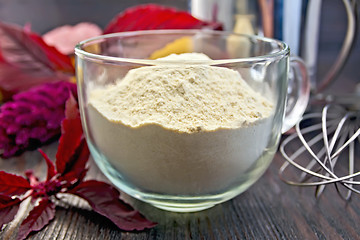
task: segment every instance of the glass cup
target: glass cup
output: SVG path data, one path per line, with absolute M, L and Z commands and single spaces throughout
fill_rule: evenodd
M 79 102 L 83 126 L 92 156 L 103 173 L 121 190 L 134 197 L 162 209 L 180 212 L 198 211 L 233 198 L 251 186 L 267 169 L 277 149 L 281 134 L 293 126 L 301 117 L 307 105 L 309 94 L 309 82 L 305 66 L 299 59 L 290 57 L 288 44 L 273 39 L 208 30 L 154 30 L 150 31 L 126 32 L 96 37 L 79 43 L 75 50 Z M 204 53 L 212 59 L 191 55 L 181 58 L 162 58 L 172 53 Z

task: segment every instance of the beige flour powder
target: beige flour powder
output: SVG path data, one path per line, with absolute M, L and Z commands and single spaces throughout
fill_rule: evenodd
M 236 182 L 240 174 L 245 172 L 261 155 L 267 144 L 271 131 L 272 103 L 250 88 L 237 71 L 226 68 L 203 65 L 158 65 L 130 70 L 126 76 L 115 84 L 104 89 L 96 89 L 91 91 L 89 99 L 88 119 L 93 144 L 105 155 L 110 163 L 121 172 L 123 177 L 144 190 L 174 194 L 204 194 L 219 191 Z M 202 55 L 170 56 L 170 59 L 189 57 L 208 59 Z

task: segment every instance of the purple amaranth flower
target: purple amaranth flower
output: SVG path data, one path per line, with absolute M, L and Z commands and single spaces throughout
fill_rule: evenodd
M 46 83 L 17 94 L 13 96 L 13 100 L 5 103 L 0 108 L 0 145 L 1 157 L 8 158 L 22 153 L 27 150 L 32 150 L 42 145 L 50 142 L 60 136 L 61 132 L 61 122 L 64 118 L 65 103 L 69 96 L 70 91 L 76 97 L 76 84 L 63 81 Z

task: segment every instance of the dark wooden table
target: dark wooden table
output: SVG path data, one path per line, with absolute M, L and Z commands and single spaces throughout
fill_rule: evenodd
M 340 199 L 332 186 L 327 187 L 323 195 L 318 200 L 314 196 L 314 188 L 306 188 L 306 189 L 290 186 L 281 181 L 278 176 L 278 170 L 284 160 L 278 153 L 269 168 L 260 180 L 247 191 L 233 199 L 208 210 L 196 213 L 175 213 L 163 211 L 125 196 L 138 209 L 150 219 L 159 223 L 155 228 L 139 232 L 125 232 L 120 230 L 105 218 L 89 210 L 86 204 L 78 199 L 69 199 L 69 204 L 65 203 L 57 208 L 55 219 L 46 227 L 39 232 L 31 235 L 29 239 L 360 239 L 360 197 L 355 194 L 350 202 L 346 202 Z M 44 162 L 40 160 L 40 155 L 35 151 L 18 158 L 7 160 L 0 160 L 0 169 L 20 173 L 29 168 L 35 169 L 38 174 L 42 175 L 46 173 Z M 12 239 L 16 231 L 16 226 L 10 225 L 0 233 L 0 239 Z M 89 174 L 91 178 L 104 178 L 92 161 Z M 56 144 L 44 148 L 50 155 L 54 155 Z

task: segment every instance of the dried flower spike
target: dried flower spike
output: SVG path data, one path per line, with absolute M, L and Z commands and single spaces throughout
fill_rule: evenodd
M 4 104 L 0 107 L 0 141 L 1 157 L 8 158 L 20 154 L 27 150 L 32 150 L 57 138 L 61 132 L 60 128 L 61 122 L 64 118 L 65 103 L 68 98 L 70 93 L 76 94 L 76 85 L 70 82 L 58 81 L 60 82 L 48 83 L 32 88 L 28 91 L 22 92 L 13 96 L 13 100 Z

